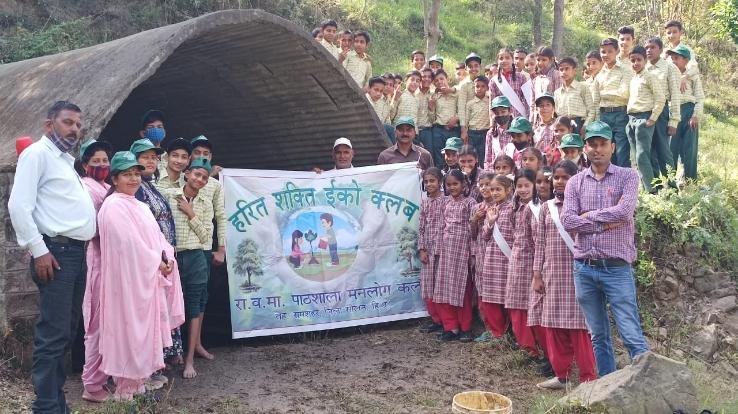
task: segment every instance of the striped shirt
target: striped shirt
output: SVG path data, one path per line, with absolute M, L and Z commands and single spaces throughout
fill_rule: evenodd
M 700 74 L 698 63 L 696 59 L 696 55 L 693 49 L 686 44 L 682 42 L 677 45 L 673 45 L 669 44 L 662 53 L 662 58 L 666 59 L 671 60 L 670 56 L 666 52 L 667 50 L 675 48 L 677 46 L 681 45 L 685 47 L 689 50 L 690 54 L 690 59 L 687 64 L 686 69 L 686 73 L 688 76 L 692 76 L 696 74 Z
M 430 117 L 433 124 L 446 125 L 450 119 L 457 116 L 457 92 L 449 94 L 436 93 L 437 98 L 435 107 L 431 112 Z
M 370 103 L 375 111 L 381 123 L 386 124 L 390 124 L 390 116 L 391 108 L 388 102 L 384 97 L 380 97 L 378 100 L 374 101 L 370 96 L 371 95 L 366 94 L 366 98 Z
M 177 197 L 184 197 L 183 188 L 166 190 L 165 194 L 172 208 L 176 231 L 176 240 L 177 251 L 204 249 L 203 245 L 212 241 L 212 235 L 213 229 L 212 222 L 214 215 L 212 204 L 200 191 L 196 197 L 191 201 L 195 215 L 192 219 L 189 219 L 185 213 L 179 209 L 178 204 Z M 211 248 L 209 244 L 208 250 Z
M 577 174 L 569 180 L 566 186 L 561 222 L 566 230 L 576 234 L 574 259 L 596 259 L 619 258 L 633 264 L 636 258 L 634 214 L 638 199 L 639 179 L 638 173 L 635 169 L 619 167 L 610 163 L 603 178 L 596 179 L 591 167 Z M 605 229 L 606 223 L 625 223 L 611 229 Z M 580 216 L 587 213 L 585 217 Z
M 490 128 L 489 107 L 489 97 L 479 98 L 477 96 L 473 96 L 473 98 L 468 101 L 465 106 L 465 112 L 466 110 L 465 118 L 467 121 L 467 126 L 469 130 L 486 130 Z
M 372 76 L 372 67 L 371 60 L 367 54 L 363 56 L 359 56 L 355 51 L 351 50 L 343 63 L 343 65 L 346 70 L 360 87 L 364 87 L 368 85 L 368 81 Z
M 640 73 L 636 73 L 630 82 L 630 86 L 629 99 L 626 111 L 630 114 L 651 111 L 649 119 L 655 122 L 659 117 L 664 108 L 665 100 L 664 82 L 659 82 L 657 78 L 643 68 Z
M 682 103 L 690 102 L 695 104 L 693 116 L 699 119 L 703 116 L 705 95 L 701 81 L 701 75 L 698 73 L 689 76 L 685 91 L 682 94 Z
M 393 109 L 393 114 L 392 118 L 394 123 L 402 117 L 411 117 L 417 124 L 419 109 L 419 101 L 415 94 L 406 89 L 400 96 L 394 104 Z
M 416 125 L 419 130 L 424 128 L 428 128 L 432 126 L 431 119 L 430 121 L 429 114 L 428 101 L 432 93 L 432 89 L 430 87 L 428 91 L 424 92 L 419 89 L 416 92 L 416 98 L 417 98 L 419 107 L 418 112 L 418 117 Z
M 595 78 L 591 86 L 591 90 L 594 108 L 595 112 L 594 119 L 599 119 L 599 107 L 623 107 L 627 106 L 629 96 L 630 82 L 634 72 L 617 63 L 612 68 L 608 68 L 606 64 L 601 70 Z
M 646 70 L 650 73 L 655 76 L 662 89 L 665 93 L 665 98 L 669 106 L 669 117 L 668 126 L 676 128 L 681 118 L 680 112 L 681 98 L 680 83 L 681 79 L 681 75 L 677 67 L 671 62 L 664 59 L 659 59 L 654 65 L 647 61 Z
M 593 121 L 595 112 L 593 107 L 592 96 L 587 84 L 573 80 L 569 86 L 564 84 L 554 92 L 556 113 L 561 116 L 574 117 L 582 117 L 587 123 Z

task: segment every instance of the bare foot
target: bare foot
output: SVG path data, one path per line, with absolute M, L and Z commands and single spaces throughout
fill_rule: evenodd
M 192 379 L 196 377 L 197 373 L 194 368 L 194 364 L 193 363 L 185 362 L 184 367 L 183 374 L 183 378 L 188 379 Z
M 82 396 L 83 399 L 87 401 L 99 403 L 106 401 L 108 398 L 108 394 L 105 390 L 101 390 L 91 393 L 84 389 Z
M 214 360 L 215 356 L 207 351 L 202 345 L 198 345 L 195 349 L 195 355 L 198 357 L 203 358 L 209 360 Z

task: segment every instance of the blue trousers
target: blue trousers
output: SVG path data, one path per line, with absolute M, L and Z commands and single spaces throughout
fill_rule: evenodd
M 485 159 L 485 151 L 487 130 L 468 130 L 468 135 L 469 143 L 476 149 L 478 163 L 483 164 Z
M 70 347 L 80 319 L 86 280 L 86 259 L 84 247 L 46 241 L 47 247 L 59 264 L 61 270 L 54 270 L 54 280 L 40 281 L 32 263 L 31 267 L 32 277 L 38 288 L 40 294 L 39 305 L 39 317 L 35 327 L 34 338 L 33 364 L 31 374 L 36 398 L 32 406 L 33 413 L 65 414 L 71 412 L 66 402 L 63 388 L 66 378 L 64 359 L 66 351 Z
M 670 146 L 673 156 L 672 166 L 675 170 L 680 157 L 684 166 L 684 177 L 695 179 L 697 176 L 697 160 L 698 138 L 698 130 L 690 128 L 689 122 L 693 115 L 695 103 L 688 102 L 681 105 L 680 109 L 681 113 L 681 119 L 678 125 L 676 134 L 671 140 Z
M 435 166 L 441 169 L 445 162 L 444 158 L 441 150 L 445 147 L 446 140 L 451 137 L 460 137 L 460 131 L 458 127 L 449 129 L 443 126 L 437 125 L 432 126 L 432 150 L 430 150 Z
M 630 147 L 627 135 L 626 134 L 626 128 L 629 118 L 625 111 L 615 111 L 613 112 L 600 112 L 600 120 L 611 126 L 614 141 L 616 145 L 616 151 L 614 157 L 614 163 L 619 166 L 624 167 L 631 167 L 630 154 Z
M 626 129 L 630 145 L 631 151 L 635 151 L 635 158 L 637 166 L 641 176 L 642 183 L 647 192 L 651 192 L 653 188 L 652 182 L 655 175 L 652 162 L 652 141 L 654 134 L 655 125 L 651 127 L 646 127 L 646 122 L 651 115 L 650 111 L 629 115 L 629 122 Z
M 670 146 L 670 142 L 672 138 L 668 135 L 668 124 L 670 113 L 668 105 L 665 105 L 656 123 L 653 135 L 651 153 L 654 175 L 658 177 L 661 175 L 666 176 L 668 173 L 668 168 L 674 164 L 674 158 Z
M 594 353 L 599 377 L 604 376 L 616 370 L 616 364 L 607 309 L 609 305 L 622 340 L 628 351 L 631 359 L 648 351 L 648 346 L 643 336 L 638 309 L 632 266 L 626 266 L 603 268 L 589 266 L 579 261 L 574 262 L 574 271 L 576 298 L 584 314 L 586 322 L 591 334 Z

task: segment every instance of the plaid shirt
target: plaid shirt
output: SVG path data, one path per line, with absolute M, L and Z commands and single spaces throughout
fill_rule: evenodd
M 685 91 L 682 94 L 682 103 L 686 103 L 690 102 L 695 104 L 693 115 L 699 119 L 703 116 L 704 110 L 704 104 L 705 96 L 701 81 L 701 77 L 699 73 L 689 76 Z
M 629 87 L 633 72 L 629 69 L 617 63 L 611 68 L 604 65 L 591 84 L 591 91 L 595 112 L 594 119 L 599 119 L 599 107 L 615 107 L 626 106 L 628 102 L 630 87 Z
M 390 118 L 391 106 L 384 97 L 382 97 L 376 101 L 372 100 L 372 98 L 366 93 L 366 98 L 370 103 L 375 111 L 381 123 L 386 124 L 390 124 Z
M 535 223 L 532 211 L 527 204 L 521 204 L 515 213 L 515 225 L 511 256 L 508 263 L 508 273 L 505 297 L 505 308 L 510 309 L 520 309 L 527 310 L 531 287 L 534 248 L 533 231 L 535 227 Z
M 521 87 L 530 80 L 528 73 L 516 71 L 515 74 L 515 79 L 512 78 L 512 72 L 506 76 L 500 71 L 497 76 L 504 76 L 522 104 L 526 105 L 526 99 Z M 499 96 L 505 96 L 498 87 L 494 79 L 490 79 L 489 88 L 490 102 L 495 98 Z M 521 114 L 514 105 L 511 108 L 513 118 L 514 117 L 523 116 L 527 118 L 528 114 Z M 493 110 L 490 106 L 489 111 Z
M 476 286 L 480 286 L 479 281 L 483 268 L 484 255 L 488 241 L 482 237 L 482 228 L 485 218 L 481 218 L 476 229 L 472 225 L 472 253 L 475 257 L 475 267 L 476 273 L 474 282 Z M 472 207 L 471 215 L 474 215 L 480 208 L 487 207 L 492 207 L 494 203 L 483 201 Z
M 418 101 L 418 118 L 416 124 L 418 130 L 431 127 L 432 123 L 429 118 L 429 114 L 428 101 L 432 93 L 430 87 L 428 91 L 424 92 L 419 89 L 416 92 L 416 97 Z
M 406 116 L 410 117 L 417 122 L 419 115 L 419 101 L 416 95 L 407 90 L 405 90 L 395 102 L 392 111 L 393 115 L 392 118 L 394 123 L 398 121 L 400 117 Z
M 681 74 L 676 66 L 666 59 L 660 58 L 654 65 L 647 61 L 646 70 L 655 76 L 665 93 L 665 98 L 669 106 L 669 117 L 668 126 L 676 128 L 681 118 L 680 111 L 682 100 L 680 88 Z
M 639 175 L 634 169 L 620 167 L 610 164 L 603 178 L 596 179 L 591 167 L 579 173 L 570 179 L 566 186 L 564 206 L 561 216 L 562 223 L 567 230 L 576 234 L 574 259 L 596 259 L 619 258 L 633 264 L 636 258 L 634 215 L 638 199 Z M 606 223 L 625 223 L 613 229 L 605 229 Z M 585 217 L 579 216 L 587 212 Z
M 190 220 L 186 214 L 178 208 L 177 196 L 184 197 L 183 188 L 174 189 L 166 190 L 165 194 L 171 206 L 173 206 L 172 213 L 175 223 L 177 243 L 177 251 L 203 249 L 203 246 L 207 244 L 209 249 L 211 248 L 213 228 L 212 222 L 214 217 L 212 202 L 203 194 L 202 189 L 192 201 L 195 216 Z
M 368 81 L 372 76 L 372 67 L 371 60 L 366 53 L 362 58 L 355 51 L 351 50 L 343 63 L 343 65 L 346 70 L 360 87 L 364 87 L 368 85 Z
M 421 294 L 424 299 L 432 299 L 435 281 L 436 256 L 440 254 L 440 245 L 441 231 L 443 223 L 443 213 L 448 197 L 441 195 L 435 198 L 427 198 L 422 201 L 421 206 L 418 235 L 418 249 L 427 251 L 429 258 L 429 264 L 421 264 L 420 280 L 421 284 Z
M 475 203 L 472 199 L 463 196 L 456 199 L 449 197 L 444 207 L 443 218 L 442 239 L 440 249 L 440 257 L 434 290 L 433 303 L 444 303 L 459 307 L 463 306 L 463 301 L 469 274 L 469 259 L 471 255 L 471 235 L 469 221 L 471 210 Z
M 494 171 L 494 162 L 497 157 L 504 154 L 506 146 L 512 142 L 512 138 L 505 128 L 496 124 L 489 129 L 486 137 L 485 148 L 486 148 L 485 152 L 484 169 L 488 171 Z
M 535 147 L 541 151 L 546 156 L 547 164 L 553 166 L 560 160 L 561 154 L 558 148 L 559 143 L 554 134 L 554 127 L 555 123 L 553 119 L 550 124 L 539 123 L 534 129 L 534 137 Z
M 457 102 L 457 111 L 459 118 L 459 122 L 461 126 L 466 126 L 469 121 L 467 110 L 467 107 L 470 101 L 475 98 L 474 85 L 474 81 L 469 79 L 461 82 L 456 88 L 458 97 Z M 468 129 L 476 129 L 470 127 Z
M 628 113 L 652 112 L 649 118 L 655 122 L 659 117 L 665 105 L 665 83 L 659 82 L 657 78 L 644 69 L 641 72 L 634 75 L 630 82 L 630 87 L 629 98 L 627 108 Z
M 593 107 L 592 96 L 587 84 L 573 80 L 569 86 L 563 85 L 554 92 L 556 113 L 561 116 L 574 117 L 581 117 L 587 122 L 593 121 L 595 112 Z
M 573 257 L 566 244 L 561 237 L 551 217 L 549 209 L 550 203 L 543 203 L 540 214 L 539 224 L 535 232 L 535 251 L 533 269 L 542 273 L 545 290 L 540 317 L 540 324 L 545 327 L 567 329 L 586 329 L 585 319 L 576 299 L 573 271 Z M 561 211 L 562 202 L 554 198 L 557 208 Z
M 492 236 L 494 227 L 489 225 L 488 221 L 485 218 L 485 223 L 482 229 L 481 237 L 487 242 L 485 252 L 481 276 L 478 281 L 477 290 L 483 302 L 490 303 L 505 304 L 505 298 L 508 273 L 508 259 L 500 249 Z M 507 201 L 498 205 L 499 211 L 499 215 L 496 222 L 505 241 L 511 246 L 513 242 L 513 234 L 514 230 L 512 225 L 511 218 L 513 213 L 511 201 Z
M 482 100 L 475 95 L 466 102 L 465 109 L 465 117 L 464 117 L 466 124 L 461 124 L 467 126 L 469 130 L 486 130 L 490 128 L 489 107 L 489 97 L 485 96 Z
M 437 93 L 437 98 L 435 108 L 430 113 L 430 118 L 433 124 L 446 125 L 452 117 L 457 117 L 457 106 L 458 92 L 453 92 L 455 93 L 447 94 Z

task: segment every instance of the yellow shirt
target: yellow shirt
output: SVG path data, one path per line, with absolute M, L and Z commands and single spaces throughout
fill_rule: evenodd
M 701 75 L 698 73 L 689 76 L 685 91 L 681 95 L 682 99 L 682 103 L 690 102 L 695 104 L 693 116 L 701 119 L 704 112 L 704 105 L 705 95 L 701 80 Z M 686 73 L 690 72 L 689 71 L 688 67 L 685 72 Z
M 594 119 L 599 119 L 599 108 L 603 107 L 607 108 L 612 107 L 623 107 L 627 105 L 629 96 L 629 90 L 630 81 L 633 75 L 632 70 L 624 68 L 621 64 L 616 63 L 612 68 L 608 68 L 605 64 L 592 83 L 591 88 L 592 98 L 595 111 Z
M 366 53 L 362 58 L 355 51 L 351 50 L 343 63 L 344 67 L 358 85 L 363 88 L 368 85 L 368 81 L 372 76 L 372 65 L 369 57 Z
M 489 112 L 490 98 L 487 96 L 481 99 L 474 95 L 473 98 L 467 101 L 465 107 L 466 112 L 465 117 L 467 124 L 468 130 L 486 130 L 490 128 L 490 121 Z
M 189 219 L 185 213 L 178 208 L 177 196 L 184 197 L 183 188 L 168 189 L 164 194 L 167 198 L 171 208 L 175 224 L 177 251 L 201 249 L 206 249 L 202 246 L 208 244 L 207 250 L 211 249 L 213 227 L 212 222 L 214 215 L 212 204 L 200 191 L 192 200 L 193 208 L 195 214 L 193 218 Z
M 419 108 L 418 109 L 418 118 L 416 124 L 419 130 L 424 128 L 428 128 L 432 126 L 431 120 L 429 118 L 428 100 L 432 94 L 432 89 L 428 88 L 430 89 L 426 92 L 422 92 L 419 88 L 416 92 L 416 97 L 418 101 Z
M 467 102 L 471 100 L 475 97 L 474 86 L 474 82 L 466 78 L 456 86 L 457 94 L 457 111 L 459 119 L 459 124 L 462 126 L 467 126 L 467 113 L 466 108 Z
M 166 168 L 160 174 L 159 180 L 155 184 L 156 188 L 163 193 L 167 190 L 181 188 L 184 186 L 184 173 L 181 173 L 179 179 L 172 181 L 168 175 Z
M 393 124 L 401 117 L 406 116 L 413 118 L 417 124 L 419 108 L 419 102 L 416 95 L 407 90 L 406 89 L 394 103 L 392 113 Z
M 644 68 L 640 73 L 636 73 L 630 82 L 629 100 L 627 106 L 627 111 L 629 114 L 634 113 L 645 112 L 652 111 L 649 119 L 655 122 L 663 110 L 665 102 L 665 94 L 657 78 L 650 73 Z
M 700 74 L 698 63 L 696 60 L 696 56 L 693 49 L 683 42 L 678 45 L 674 45 L 668 44 L 662 53 L 662 58 L 664 59 L 671 60 L 669 55 L 666 52 L 666 51 L 675 47 L 681 45 L 685 47 L 689 50 L 690 54 L 690 59 L 686 66 L 686 70 L 685 74 L 688 76 L 692 76 L 696 74 Z
M 391 108 L 389 104 L 385 98 L 381 97 L 376 101 L 372 100 L 371 96 L 366 93 L 366 98 L 370 103 L 375 111 L 380 121 L 384 124 L 390 124 L 390 116 Z
M 681 74 L 676 66 L 666 59 L 660 58 L 654 65 L 647 61 L 646 68 L 647 71 L 656 77 L 657 81 L 664 92 L 669 106 L 669 117 L 668 126 L 676 128 L 681 118 L 680 112 L 681 98 L 680 84 Z
M 333 56 L 336 60 L 338 60 L 341 49 L 337 46 L 325 40 L 326 39 L 321 39 L 320 44 L 324 46 Z
M 568 87 L 564 83 L 561 87 L 554 91 L 555 107 L 558 115 L 570 117 L 579 117 L 584 118 L 587 123 L 594 120 L 594 111 L 591 94 L 587 84 L 573 79 L 571 83 Z
M 453 93 L 445 95 L 446 94 L 436 93 L 437 100 L 434 109 L 429 114 L 433 124 L 446 125 L 452 117 L 457 117 L 457 93 L 453 91 Z

